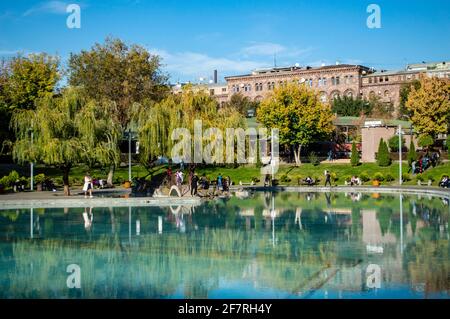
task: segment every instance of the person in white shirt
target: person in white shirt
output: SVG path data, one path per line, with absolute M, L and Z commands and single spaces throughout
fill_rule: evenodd
M 83 189 L 85 196 L 85 198 L 87 198 L 87 194 L 89 191 L 90 198 L 93 198 L 92 192 L 93 186 L 92 182 L 92 178 L 89 173 L 87 173 L 84 178 L 84 184 Z

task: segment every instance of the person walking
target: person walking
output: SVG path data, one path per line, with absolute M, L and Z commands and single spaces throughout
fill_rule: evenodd
M 223 185 L 222 180 L 222 176 L 220 172 L 217 178 L 217 184 L 218 190 L 222 190 Z
M 331 183 L 331 175 L 329 171 L 327 169 L 325 172 L 325 185 L 326 187 L 328 183 L 330 187 L 332 186 Z
M 191 180 L 191 196 L 193 196 L 197 195 L 197 191 L 199 178 L 197 174 L 194 173 Z
M 84 177 L 84 184 L 83 189 L 85 197 L 86 199 L 89 192 L 90 198 L 93 198 L 92 192 L 93 186 L 92 182 L 92 178 L 89 173 L 85 173 L 87 174 Z

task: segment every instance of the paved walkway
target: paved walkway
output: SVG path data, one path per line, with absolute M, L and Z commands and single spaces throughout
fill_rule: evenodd
M 47 191 L 35 191 L 33 192 L 29 191 L 13 193 L 9 193 L 0 195 L 0 201 L 17 200 L 37 200 L 60 199 L 84 199 L 84 193 L 81 188 L 79 189 L 71 189 L 71 196 L 65 196 L 63 190 L 59 190 L 55 192 Z M 112 188 L 110 189 L 94 189 L 93 194 L 94 198 L 101 197 L 99 198 L 112 197 L 128 197 L 131 193 L 131 189 L 117 188 Z

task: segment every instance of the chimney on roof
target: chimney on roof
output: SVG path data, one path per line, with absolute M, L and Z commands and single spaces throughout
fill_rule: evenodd
M 216 70 L 214 70 L 214 84 L 217 84 L 218 82 L 218 71 Z

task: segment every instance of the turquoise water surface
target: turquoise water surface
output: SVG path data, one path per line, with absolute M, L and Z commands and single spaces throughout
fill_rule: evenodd
M 449 298 L 450 284 L 449 205 L 448 200 L 435 197 L 407 195 L 323 193 L 302 193 L 240 192 L 231 197 L 206 202 L 196 207 L 89 207 L 71 208 L 0 210 L 0 298 Z

